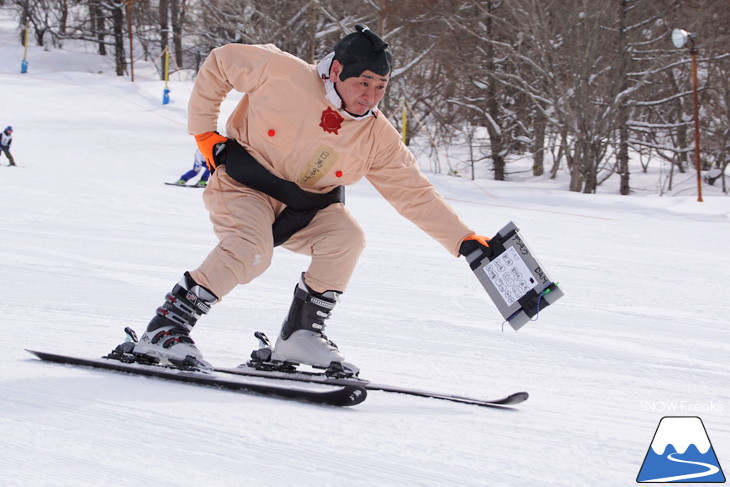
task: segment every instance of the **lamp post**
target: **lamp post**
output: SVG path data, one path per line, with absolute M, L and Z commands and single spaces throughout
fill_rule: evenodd
M 697 68 L 697 50 L 695 43 L 696 33 L 690 33 L 682 29 L 674 29 L 672 32 L 672 42 L 676 48 L 689 47 L 692 62 L 691 66 L 693 90 L 694 110 L 694 117 L 695 160 L 697 176 L 697 182 L 698 202 L 702 202 L 701 172 L 700 151 L 699 111 Z

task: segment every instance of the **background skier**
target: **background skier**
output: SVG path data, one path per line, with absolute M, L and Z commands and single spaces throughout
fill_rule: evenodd
M 193 168 L 185 173 L 177 180 L 175 184 L 184 185 L 191 179 L 202 171 L 204 171 L 200 179 L 195 185 L 199 187 L 205 187 L 209 178 L 210 172 L 209 168 L 208 168 L 204 157 L 199 150 L 196 150 L 194 160 Z
M 10 151 L 10 146 L 12 142 L 12 138 L 13 130 L 12 126 L 7 126 L 4 130 L 0 135 L 0 152 L 5 154 L 9 161 L 9 166 L 14 166 L 16 165 L 13 157 Z

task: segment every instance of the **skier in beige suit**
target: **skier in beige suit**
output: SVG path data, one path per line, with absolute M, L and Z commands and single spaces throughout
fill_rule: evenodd
M 313 66 L 271 45 L 230 44 L 213 50 L 199 71 L 189 103 L 189 128 L 213 173 L 203 196 L 219 243 L 197 269 L 186 273 L 165 299 L 134 350 L 172 362 L 186 359 L 207 365 L 189 334 L 199 317 L 235 287 L 252 281 L 269 267 L 275 245 L 311 257 L 311 263 L 295 287 L 293 301 L 273 351 L 273 359 L 326 368 L 333 362 L 344 362 L 344 356 L 323 333 L 326 318 L 347 286 L 366 240 L 360 226 L 344 205 L 344 187 L 366 177 L 392 206 L 458 257 L 462 243 L 488 245 L 485 237 L 478 236 L 466 226 L 418 169 L 418 164 L 395 129 L 376 107 L 385 94 L 392 68 L 388 45 L 367 27 L 359 26 L 335 45 L 334 52 Z M 227 122 L 225 138 L 216 132 L 220 104 L 232 89 L 245 94 Z

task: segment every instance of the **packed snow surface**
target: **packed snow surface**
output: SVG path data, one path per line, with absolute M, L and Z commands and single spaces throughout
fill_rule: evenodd
M 529 160 L 513 162 L 509 182 L 490 181 L 487 171 L 474 181 L 431 173 L 428 159 L 414 146 L 430 179 L 471 227 L 488 237 L 513 220 L 551 278 L 564 290 L 565 296 L 516 333 L 504 321 L 469 268 L 394 211 L 366 181 L 348 188 L 347 204 L 367 232 L 368 244 L 349 288 L 329 321 L 328 334 L 370 380 L 487 398 L 526 389 L 531 399 L 510 410 L 491 409 L 379 392 L 353 408 L 328 407 L 40 362 L 24 348 L 94 357 L 104 355 L 122 340 L 125 325 L 141 331 L 183 271 L 196 268 L 216 242 L 199 190 L 164 186 L 192 167 L 194 144 L 186 129 L 186 108 L 191 86 L 190 76 L 172 76 L 170 105 L 161 105 L 164 84 L 148 62 L 135 64 L 135 81 L 114 75 L 108 61 L 70 45 L 66 50 L 28 48 L 29 73 L 19 74 L 23 53 L 13 21 L 0 21 L 0 125 L 14 125 L 13 153 L 20 167 L 12 168 L 0 158 L 0 323 L 0 486 L 15 486 L 433 486 L 632 486 L 662 416 L 701 416 L 721 465 L 730 467 L 730 300 L 730 198 L 706 184 L 703 204 L 696 201 L 693 173 L 676 175 L 674 191 L 658 195 L 661 168 L 658 162 L 645 174 L 634 168 L 632 196 L 621 196 L 607 183 L 595 196 L 568 192 L 565 171 L 555 180 L 529 176 Z M 194 337 L 209 362 L 232 367 L 248 359 L 256 329 L 275 337 L 307 258 L 277 248 L 273 265 L 260 279 L 231 293 L 195 326 Z M 449 147 L 450 158 L 458 157 L 460 147 Z M 222 109 L 231 111 L 235 93 Z

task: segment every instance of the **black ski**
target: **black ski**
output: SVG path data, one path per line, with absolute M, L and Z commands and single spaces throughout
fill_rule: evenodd
M 256 377 L 334 385 L 354 385 L 362 387 L 368 390 L 372 390 L 411 395 L 487 407 L 499 407 L 512 406 L 526 401 L 530 395 L 526 392 L 518 392 L 499 398 L 486 400 L 445 393 L 433 392 L 410 388 L 375 383 L 355 377 L 345 378 L 328 377 L 325 373 L 320 373 L 304 371 L 291 371 L 261 370 L 244 364 L 234 368 L 215 368 L 214 371 L 243 376 Z
M 240 377 L 233 378 L 219 373 L 197 370 L 185 370 L 170 366 L 156 365 L 148 365 L 137 363 L 126 363 L 109 358 L 89 359 L 43 352 L 26 350 L 42 360 L 65 364 L 90 367 L 170 380 L 247 393 L 253 393 L 316 403 L 338 406 L 352 406 L 363 402 L 367 396 L 367 391 L 363 386 L 355 383 L 341 384 L 334 384 L 330 387 L 313 389 L 300 385 L 289 385 L 281 383 L 269 383 L 251 378 L 247 380 Z

